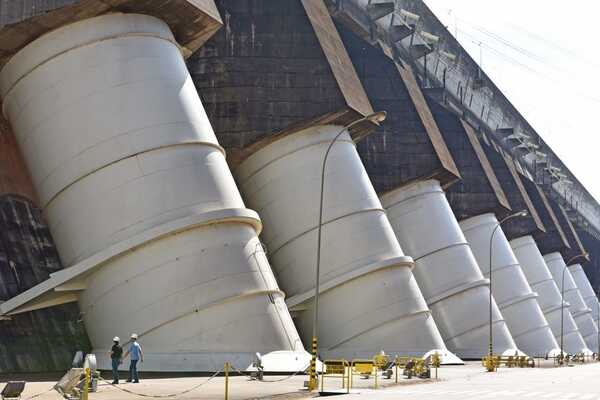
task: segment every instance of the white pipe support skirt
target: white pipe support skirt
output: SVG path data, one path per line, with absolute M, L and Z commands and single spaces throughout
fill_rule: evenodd
M 569 266 L 570 271 L 576 284 L 582 295 L 587 306 L 591 309 L 593 320 L 597 323 L 599 315 L 599 304 L 598 299 L 588 278 L 581 264 L 574 264 Z
M 562 274 L 564 270 L 564 300 L 570 304 L 570 311 L 580 332 L 588 347 L 593 350 L 598 349 L 598 328 L 592 316 L 592 311 L 587 305 L 571 273 L 570 268 L 567 267 L 563 258 L 559 252 L 554 252 L 543 256 L 550 270 L 555 281 L 560 288 L 562 281 Z
M 102 369 L 110 369 L 108 354 L 112 337 L 139 333 L 145 356 L 145 371 L 216 371 L 227 361 L 242 369 L 254 361 L 256 352 L 304 350 L 258 238 L 260 223 L 257 214 L 250 218 L 220 218 L 221 211 L 246 209 L 171 31 L 163 21 L 153 17 L 134 14 L 110 14 L 73 23 L 46 34 L 22 49 L 7 63 L 0 74 L 4 114 L 11 123 L 28 166 L 64 266 L 87 265 L 89 272 L 77 295 L 91 342 Z M 145 237 L 174 222 L 189 220 L 190 225 L 180 227 L 173 234 Z M 127 243 L 133 246 L 92 266 L 88 261 L 98 259 Z M 211 216 L 215 219 L 194 226 L 194 216 Z M 77 288 L 75 282 L 63 282 L 55 291 Z M 48 289 L 43 283 L 33 288 L 29 295 Z
M 510 243 L 511 247 L 521 267 L 523 272 L 533 291 L 538 294 L 538 302 L 549 324 L 557 344 L 560 345 L 561 327 L 561 316 L 562 300 L 560 291 L 535 241 L 532 236 L 528 235 L 514 239 Z M 569 306 L 565 306 L 564 311 L 563 344 L 565 351 L 572 354 L 589 351 L 585 342 L 579 331 L 577 326 L 569 310 Z
M 492 251 L 492 291 L 499 308 L 518 347 L 529 355 L 545 355 L 555 350 L 557 345 L 549 325 L 537 300 L 537 295 L 533 292 L 511 247 L 495 215 L 491 213 L 487 213 L 466 219 L 460 222 L 460 226 L 467 240 L 470 244 L 478 264 L 485 278 L 490 278 L 490 251 Z M 495 228 L 493 240 L 490 247 L 490 241 Z
M 449 349 L 464 358 L 479 358 L 488 353 L 489 339 L 489 281 L 483 277 L 468 243 L 463 234 L 438 181 L 428 180 L 407 185 L 384 194 L 381 199 L 396 235 L 401 245 L 415 260 L 413 272 L 441 332 L 444 340 Z M 513 354 L 516 349 L 515 343 L 494 300 L 493 303 L 493 330 L 495 351 L 499 353 L 507 352 Z
M 344 133 L 333 146 L 326 163 L 324 191 L 318 337 L 320 354 L 326 358 L 370 358 L 381 350 L 389 354 L 423 354 L 432 349 L 446 349 L 411 271 L 412 258 L 404 256 L 349 134 Z M 235 174 L 247 203 L 261 214 L 264 225 L 262 237 L 267 246 L 278 282 L 289 297 L 288 301 L 303 339 L 309 344 L 312 333 L 318 223 L 322 166 L 327 147 L 343 127 L 331 125 L 319 125 L 284 136 L 259 149 L 240 164 Z

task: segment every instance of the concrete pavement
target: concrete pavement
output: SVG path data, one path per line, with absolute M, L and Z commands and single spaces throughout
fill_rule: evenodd
M 591 363 L 572 367 L 552 368 L 518 369 L 501 369 L 496 373 L 487 373 L 478 365 L 473 364 L 462 367 L 448 368 L 443 371 L 444 375 L 442 381 L 429 384 L 406 387 L 394 387 L 381 390 L 361 390 L 346 397 L 348 400 L 355 399 L 385 400 L 390 399 L 415 400 L 426 399 L 431 400 L 442 399 L 446 400 L 481 399 L 491 400 L 496 399 L 505 399 L 600 400 L 600 363 Z
M 464 366 L 444 367 L 439 370 L 439 381 L 428 381 L 416 379 L 403 380 L 396 386 L 393 380 L 378 380 L 387 388 L 373 389 L 374 380 L 355 379 L 351 394 L 342 396 L 346 399 L 391 400 L 413 400 L 428 399 L 435 400 L 491 399 L 600 400 L 600 363 L 593 363 L 571 367 L 523 369 L 501 369 L 496 373 L 486 373 L 480 363 L 469 363 Z M 209 400 L 224 399 L 224 377 L 217 377 L 204 384 L 208 378 L 202 377 L 145 379 L 139 384 L 124 384 L 114 387 L 105 383 L 100 383 L 98 392 L 90 394 L 90 400 L 131 400 L 152 397 L 160 398 Z M 253 381 L 241 376 L 233 376 L 229 383 L 230 400 L 261 399 L 306 399 L 314 396 L 302 390 L 303 382 L 308 377 L 304 376 L 282 377 L 266 376 L 264 382 Z M 32 396 L 49 389 L 54 384 L 50 382 L 32 382 L 27 384 L 22 399 L 27 400 Z M 326 380 L 326 390 L 343 392 L 340 380 Z M 40 400 L 59 400 L 60 396 L 54 391 L 50 390 L 35 399 Z M 193 388 L 190 392 L 170 397 L 165 397 L 170 394 L 178 394 Z

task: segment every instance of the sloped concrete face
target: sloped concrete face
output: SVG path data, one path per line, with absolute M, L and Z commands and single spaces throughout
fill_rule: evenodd
M 5 114 L 14 129 L 28 165 L 63 263 L 68 266 L 103 259 L 82 280 L 64 286 L 62 290 L 78 289 L 81 311 L 101 369 L 110 369 L 109 350 L 113 336 L 127 337 L 134 332 L 138 333 L 145 352 L 145 371 L 218 371 L 226 360 L 243 369 L 260 353 L 303 348 L 257 236 L 261 225 L 257 215 L 244 205 L 169 27 L 157 18 L 133 14 L 111 14 L 74 23 L 47 34 L 25 47 L 3 68 L 0 79 Z M 120 246 L 111 258 L 102 256 Z
M 591 284 L 587 276 L 584 271 L 583 267 L 579 264 L 574 264 L 569 266 L 569 269 L 578 288 L 587 306 L 591 309 L 592 315 L 593 320 L 598 324 L 599 312 L 600 304 Z
M 477 358 L 487 354 L 489 342 L 489 295 L 488 282 L 483 276 L 472 253 L 471 249 L 461 230 L 438 181 L 430 180 L 412 184 L 382 195 L 382 202 L 399 241 L 403 247 L 415 260 L 414 274 L 449 349 L 462 358 Z M 494 300 L 493 305 L 493 325 L 494 347 L 496 353 L 510 352 L 514 354 L 516 345 Z
M 533 237 L 528 235 L 510 241 L 511 247 L 533 291 L 538 294 L 537 300 L 548 322 L 557 343 L 560 347 L 561 333 L 561 293 Z M 563 345 L 565 351 L 572 354 L 583 352 L 590 353 L 567 306 L 564 310 Z
M 537 355 L 554 354 L 559 349 L 548 323 L 537 301 L 537 294 L 533 292 L 519 264 L 501 227 L 497 227 L 491 244 L 492 250 L 492 292 L 505 319 L 516 343 L 520 349 L 530 355 Z M 470 244 L 478 264 L 484 276 L 489 279 L 490 275 L 490 242 L 494 228 L 498 225 L 498 221 L 494 214 L 488 213 L 461 221 L 460 225 L 467 240 Z
M 444 344 L 411 271 L 412 259 L 404 255 L 349 135 L 344 133 L 331 149 L 325 173 L 318 335 L 320 352 L 323 358 L 346 358 L 371 357 L 381 350 L 393 354 L 423 354 L 432 349 L 445 349 Z M 328 144 L 343 128 L 339 126 L 324 125 L 309 128 L 283 137 L 263 147 L 241 163 L 235 174 L 246 201 L 262 215 L 265 228 L 262 237 L 268 249 L 277 279 L 288 296 L 287 303 L 295 316 L 295 321 L 303 339 L 309 342 L 312 334 L 318 223 L 322 164 Z
M 598 329 L 592 317 L 592 311 L 586 304 L 561 254 L 557 252 L 553 252 L 544 256 L 546 262 L 559 289 L 562 289 L 563 272 L 564 274 L 564 300 L 570 304 L 569 309 L 582 336 L 589 348 L 593 350 L 598 348 Z

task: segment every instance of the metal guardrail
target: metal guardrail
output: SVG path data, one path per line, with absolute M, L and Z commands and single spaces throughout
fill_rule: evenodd
M 342 360 L 326 360 L 322 363 L 321 372 L 321 392 L 325 391 L 324 390 L 325 378 L 336 378 L 342 380 L 342 389 L 346 389 L 347 394 L 350 392 L 351 380 L 351 374 L 350 365 L 347 360 L 340 359 Z

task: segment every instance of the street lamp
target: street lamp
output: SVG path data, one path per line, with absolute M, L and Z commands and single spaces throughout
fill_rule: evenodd
M 598 298 L 596 298 L 597 312 L 597 320 L 598 334 L 598 338 L 597 342 L 598 344 L 597 355 L 597 360 L 600 360 L 600 303 L 598 300 Z
M 493 304 L 492 289 L 492 261 L 493 239 L 497 229 L 505 222 L 511 219 L 519 217 L 524 217 L 528 216 L 528 212 L 525 209 L 507 216 L 497 223 L 493 230 L 490 238 L 489 257 L 489 321 L 489 361 L 491 362 L 493 355 L 493 345 L 492 314 L 493 309 L 492 304 Z M 487 370 L 491 372 L 489 367 Z
M 589 253 L 585 252 L 572 257 L 565 264 L 562 271 L 561 286 L 561 326 L 560 355 L 560 364 L 563 365 L 564 353 L 563 347 L 564 331 L 564 306 L 565 302 L 564 297 L 564 285 L 565 273 L 568 267 L 572 261 L 580 257 L 588 257 Z
M 329 144 L 325 153 L 322 165 L 320 195 L 318 230 L 318 235 L 315 286 L 312 341 L 312 355 L 310 369 L 309 390 L 313 390 L 317 387 L 316 364 L 318 349 L 318 342 L 317 338 L 318 332 L 319 279 L 320 275 L 321 247 L 322 224 L 323 214 L 324 191 L 325 179 L 325 171 L 327 159 L 331 149 L 341 135 L 352 127 L 362 122 L 368 121 L 378 125 L 386 119 L 386 111 L 380 111 L 358 119 L 347 125 L 340 130 Z

